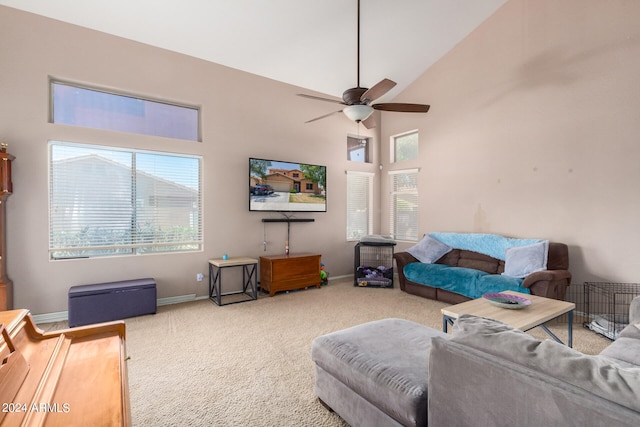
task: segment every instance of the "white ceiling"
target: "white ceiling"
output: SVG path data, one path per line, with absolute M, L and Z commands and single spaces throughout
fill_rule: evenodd
M 0 0 L 0 4 L 174 51 L 330 95 L 340 96 L 345 89 L 356 86 L 356 70 L 357 0 L 65 0 Z M 386 76 L 399 84 L 384 99 L 390 99 L 420 75 L 508 0 L 361 0 L 361 51 L 360 82 L 362 87 L 370 87 Z

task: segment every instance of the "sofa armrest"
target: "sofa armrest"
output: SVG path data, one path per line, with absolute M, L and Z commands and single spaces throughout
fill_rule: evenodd
M 565 300 L 566 288 L 570 285 L 571 277 L 571 273 L 567 270 L 545 270 L 529 274 L 523 281 L 522 286 L 530 289 L 531 293 L 534 295 L 561 300 Z
M 544 270 L 542 271 L 535 272 L 525 277 L 522 286 L 526 288 L 531 287 L 535 283 L 539 281 L 571 280 L 571 273 L 567 270 Z
M 404 292 L 405 288 L 406 278 L 404 274 L 404 266 L 411 263 L 420 261 L 407 252 L 399 252 L 394 254 L 394 258 L 396 261 L 397 272 L 398 274 L 400 287 Z

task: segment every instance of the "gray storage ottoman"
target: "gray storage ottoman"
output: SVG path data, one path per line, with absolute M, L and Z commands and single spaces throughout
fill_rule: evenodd
M 156 284 L 154 279 L 150 278 L 137 279 L 105 283 L 74 286 L 69 289 L 68 298 L 68 321 L 70 327 L 122 319 L 140 315 L 156 313 Z
M 316 379 L 315 390 L 320 400 L 352 426 L 427 426 L 428 357 L 432 337 L 448 337 L 443 332 L 403 319 L 391 318 L 371 322 L 317 337 L 312 343 L 311 356 L 316 365 Z

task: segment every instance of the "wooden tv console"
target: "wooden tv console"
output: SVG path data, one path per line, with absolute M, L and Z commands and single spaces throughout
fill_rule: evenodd
M 273 296 L 276 292 L 297 289 L 312 286 L 320 287 L 321 282 L 320 277 L 320 254 L 300 253 L 301 254 L 280 255 L 266 256 L 260 257 L 260 286 L 263 291 L 269 291 L 269 296 Z

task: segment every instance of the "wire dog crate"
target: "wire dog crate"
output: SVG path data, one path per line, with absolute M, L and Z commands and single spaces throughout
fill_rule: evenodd
M 614 341 L 623 328 L 629 324 L 629 307 L 631 302 L 636 296 L 640 295 L 640 284 L 628 283 L 585 282 L 584 287 L 584 299 L 585 319 L 584 326 Z
M 355 245 L 354 264 L 354 286 L 367 287 L 393 288 L 393 256 L 395 243 L 365 243 L 361 242 Z

